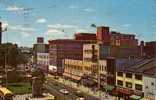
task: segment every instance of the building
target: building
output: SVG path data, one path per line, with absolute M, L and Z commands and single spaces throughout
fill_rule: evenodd
M 100 27 L 97 27 L 96 39 L 98 44 L 101 44 L 102 47 L 99 49 L 103 49 L 104 51 L 105 52 L 101 51 L 102 52 L 105 53 L 105 56 L 109 56 L 114 57 L 121 58 L 138 57 L 140 56 L 140 47 L 138 45 L 138 39 L 136 39 L 134 34 L 126 34 L 113 31 L 110 31 L 109 27 L 102 26 L 98 26 Z M 85 36 L 86 35 L 80 35 L 82 40 L 82 37 L 86 39 Z M 90 35 L 95 37 L 95 34 Z M 88 37 L 89 39 L 89 36 Z
M 33 45 L 33 62 L 36 67 L 37 63 L 37 53 L 48 53 L 49 47 L 49 45 L 41 42 L 42 41 L 38 41 L 39 37 L 37 40 L 37 43 Z
M 95 44 L 84 44 L 83 47 L 83 61 L 87 61 L 90 62 L 88 61 L 93 62 L 97 62 L 97 61 L 99 57 L 99 45 L 94 43 Z
M 146 42 L 144 48 L 144 52 L 146 57 L 156 57 L 156 41 L 152 41 L 150 42 Z
M 42 37 L 38 37 L 37 39 L 37 43 L 44 43 L 44 38 Z
M 138 40 L 136 39 L 134 34 L 125 34 L 113 31 L 111 33 L 111 45 L 114 46 L 118 46 L 131 47 L 137 47 L 138 45 Z
M 114 63 L 115 65 L 114 59 L 110 59 L 110 58 L 106 60 L 99 60 L 99 62 L 94 62 L 78 60 L 66 59 L 65 58 L 64 65 L 64 69 L 65 67 L 64 73 L 63 75 L 73 80 L 80 81 L 81 81 L 85 78 L 91 77 L 90 78 L 94 79 L 95 82 L 98 83 L 99 76 L 100 74 L 100 85 L 103 86 L 112 85 L 110 86 L 115 86 L 115 68 Z
M 94 43 L 97 41 L 84 40 L 86 41 L 81 40 L 67 39 L 59 39 L 55 40 L 49 40 L 49 48 L 50 66 L 53 66 L 57 68 L 57 72 L 61 74 L 63 73 L 64 69 L 62 65 L 62 61 L 65 59 L 67 59 L 82 60 L 83 58 L 83 44 L 90 43 Z
M 49 65 L 49 53 L 37 53 L 37 67 L 38 65 L 41 69 L 46 70 L 47 70 L 47 69 Z
M 129 97 L 133 95 L 135 95 L 143 97 L 146 92 L 146 96 L 148 91 L 146 87 L 151 87 L 151 84 L 153 84 L 149 82 L 153 81 L 151 79 L 152 77 L 149 77 L 151 73 L 153 77 L 154 75 L 156 73 L 154 73 L 156 66 L 156 59 L 154 58 L 150 59 L 146 59 L 142 58 L 143 59 L 118 59 L 117 62 L 117 67 L 116 78 L 116 82 L 117 90 L 120 96 Z M 149 91 L 152 92 L 152 91 L 153 90 Z
M 145 71 L 144 71 L 143 75 L 144 74 L 143 80 L 144 86 L 144 97 L 151 100 L 156 100 L 156 59 L 154 59 L 149 63 L 147 64 L 151 67 Z
M 97 35 L 96 33 L 98 43 L 101 43 L 105 45 L 110 45 L 110 43 L 111 35 L 109 31 L 109 27 L 101 26 L 99 27 L 97 27 Z
M 92 74 L 93 68 L 92 68 L 94 64 L 94 67 L 98 66 L 96 64 L 96 63 L 81 61 L 83 60 L 74 60 L 70 59 L 66 59 L 65 58 L 64 63 L 65 70 L 63 75 L 70 78 L 74 80 L 76 80 L 80 81 L 81 79 L 85 74 L 88 75 Z
M 140 55 L 140 49 L 138 45 L 138 41 L 135 37 L 135 35 L 131 34 L 125 34 L 113 31 L 111 33 L 111 42 L 110 51 L 111 49 L 110 55 L 114 57 L 121 58 L 137 57 L 141 56 Z
M 77 40 L 96 40 L 96 34 L 94 33 L 77 33 L 74 35 L 74 39 Z

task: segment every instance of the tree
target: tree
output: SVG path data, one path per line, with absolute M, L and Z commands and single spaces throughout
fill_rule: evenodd
M 6 43 L 5 44 L 1 44 L 0 47 L 0 66 L 3 66 L 3 69 L 5 66 L 9 66 L 13 69 L 16 69 L 18 65 L 27 63 L 28 61 L 26 57 L 21 53 L 17 45 L 18 44 Z
M 94 28 L 98 27 L 94 24 L 89 25 Z

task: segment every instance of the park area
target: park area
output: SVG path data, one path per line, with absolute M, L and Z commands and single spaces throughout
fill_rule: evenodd
M 8 84 L 9 91 L 10 89 L 15 95 L 20 94 L 26 94 L 31 93 L 32 89 L 31 84 L 27 82 L 25 83 L 12 83 Z

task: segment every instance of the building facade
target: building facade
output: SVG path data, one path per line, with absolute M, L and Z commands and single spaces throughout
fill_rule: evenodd
M 155 81 L 154 76 L 155 78 L 156 69 L 155 63 L 156 65 L 156 59 L 154 58 L 147 59 L 143 58 L 139 58 L 141 59 L 121 59 L 119 60 L 118 58 L 117 62 L 118 62 L 116 66 L 117 66 L 116 79 L 116 83 L 117 89 L 119 96 L 121 96 L 125 98 L 130 96 L 135 95 L 142 97 L 147 97 L 148 99 L 153 95 L 153 98 L 154 98 L 155 94 L 154 96 L 155 92 L 152 90 L 155 90 L 151 87 L 154 87 Z M 154 94 L 150 94 L 151 93 L 152 93 Z
M 144 48 L 144 52 L 146 57 L 156 57 L 156 41 L 152 41 L 150 42 L 146 42 Z
M 156 77 L 154 76 L 145 75 L 143 79 L 144 81 L 144 94 L 145 98 L 152 100 L 156 100 Z
M 99 57 L 99 45 L 97 44 L 84 44 L 83 47 L 83 61 L 93 62 L 97 62 Z
M 86 41 L 88 40 L 84 41 L 79 40 L 67 39 L 59 39 L 57 40 L 50 40 L 49 43 L 49 49 L 50 65 L 52 66 L 56 66 L 58 73 L 62 74 L 64 70 L 64 68 L 62 62 L 65 59 L 69 59 L 82 60 L 83 58 L 83 44 L 89 43 L 93 43 L 96 41 Z
M 49 66 L 49 53 L 37 53 L 37 65 L 41 66 L 40 65 L 42 66 L 40 67 L 45 66 Z
M 92 74 L 93 68 L 92 68 L 94 64 L 94 67 L 98 66 L 96 64 L 91 62 L 87 62 L 80 60 L 65 59 L 64 63 L 65 71 L 64 72 L 64 76 L 66 76 L 72 79 L 79 80 L 86 74 L 87 75 L 88 75 Z
M 145 71 L 144 70 L 144 75 L 143 79 L 144 83 L 144 94 L 145 98 L 152 100 L 156 100 L 156 59 L 152 61 L 150 66 L 152 66 L 152 68 L 150 68 Z
M 96 34 L 94 33 L 77 33 L 74 35 L 74 39 L 77 40 L 96 40 Z
M 40 53 L 48 53 L 49 49 L 49 45 L 42 42 L 38 40 L 40 38 L 37 38 L 37 43 L 33 45 L 33 60 L 34 66 L 37 66 L 37 54 Z

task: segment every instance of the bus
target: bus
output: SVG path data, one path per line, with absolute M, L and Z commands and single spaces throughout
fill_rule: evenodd
M 13 93 L 11 91 L 4 87 L 0 87 L 0 100 L 13 100 Z

